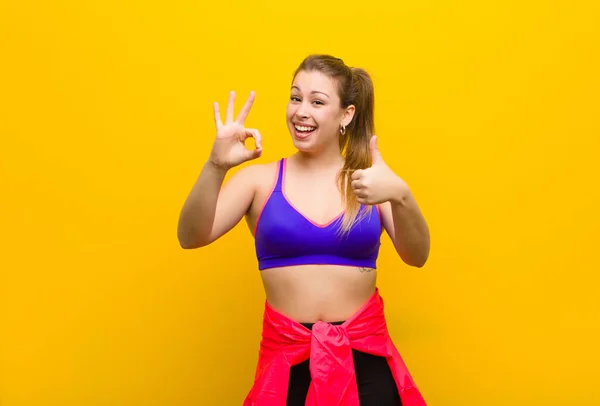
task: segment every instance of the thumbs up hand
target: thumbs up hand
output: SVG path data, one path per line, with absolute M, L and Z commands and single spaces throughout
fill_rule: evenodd
M 351 176 L 352 181 L 351 185 L 359 203 L 371 205 L 392 201 L 398 197 L 403 195 L 408 189 L 407 184 L 392 171 L 384 161 L 378 148 L 377 143 L 377 137 L 374 135 L 370 140 L 370 150 L 372 158 L 372 163 L 371 167 L 365 169 L 357 170 Z

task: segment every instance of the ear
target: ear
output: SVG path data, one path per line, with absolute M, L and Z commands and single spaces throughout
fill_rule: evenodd
M 344 110 L 341 122 L 342 125 L 347 126 L 350 124 L 355 114 L 355 110 L 356 110 L 354 105 L 350 105 Z

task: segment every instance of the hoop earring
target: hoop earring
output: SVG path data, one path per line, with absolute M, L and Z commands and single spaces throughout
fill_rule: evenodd
M 341 135 L 345 135 L 346 133 L 346 127 L 344 125 L 340 125 L 340 133 Z

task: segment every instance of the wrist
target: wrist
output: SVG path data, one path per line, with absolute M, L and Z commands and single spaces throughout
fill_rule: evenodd
M 217 175 L 224 177 L 227 173 L 229 169 L 229 168 L 226 167 L 222 165 L 216 163 L 212 160 L 210 159 L 205 162 L 204 168 Z

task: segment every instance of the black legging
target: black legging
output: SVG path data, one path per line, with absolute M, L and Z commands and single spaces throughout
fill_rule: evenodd
M 360 404 L 360 406 L 401 406 L 401 402 L 396 384 L 386 359 L 382 357 L 376 356 L 352 349 Z M 287 400 L 286 406 L 304 406 L 311 379 L 309 367 L 310 359 L 291 367 Z M 313 323 L 301 323 L 308 328 L 312 330 Z M 334 324 L 341 324 L 342 322 L 331 323 Z

